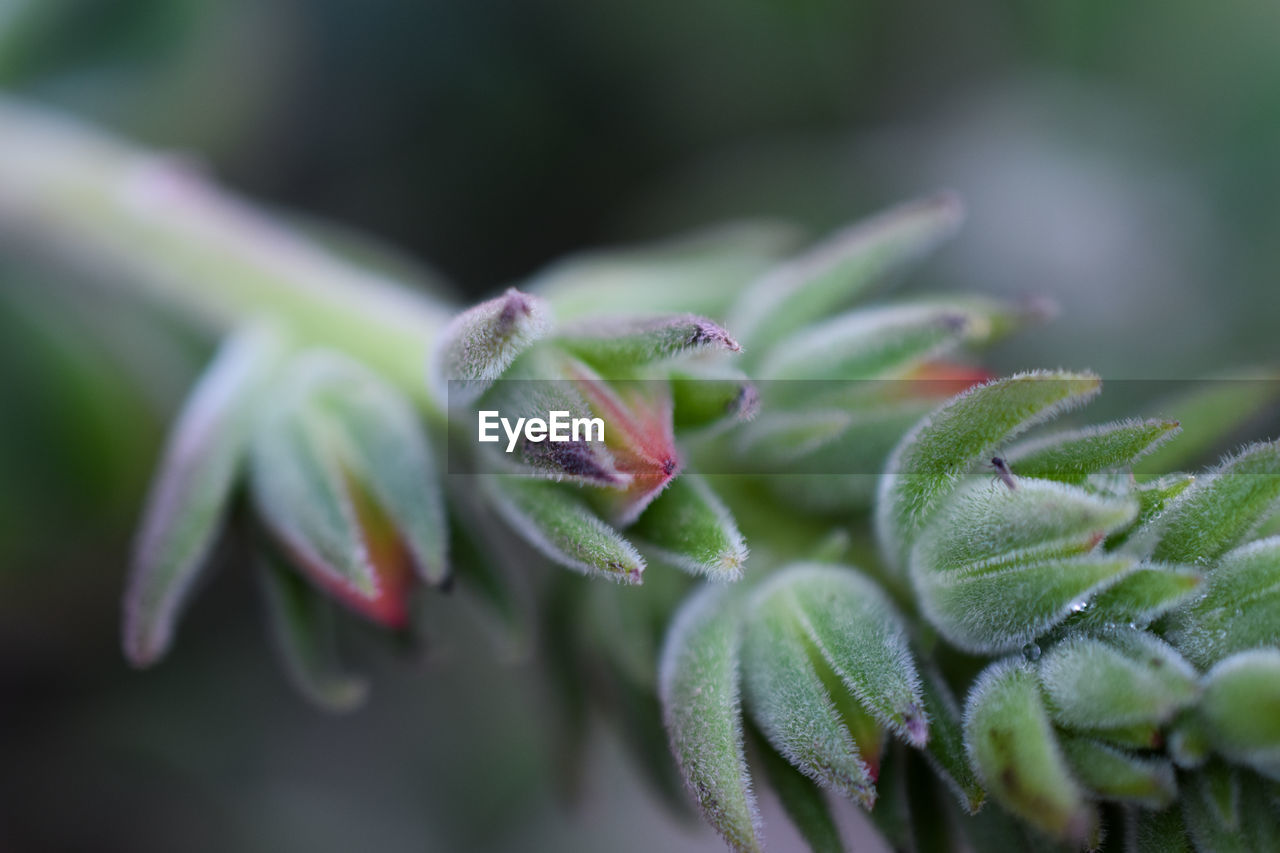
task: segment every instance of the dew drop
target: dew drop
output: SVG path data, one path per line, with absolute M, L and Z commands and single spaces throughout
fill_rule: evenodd
M 1029 642 L 1021 648 L 1022 656 L 1029 662 L 1036 662 L 1041 656 L 1041 649 L 1035 642 Z

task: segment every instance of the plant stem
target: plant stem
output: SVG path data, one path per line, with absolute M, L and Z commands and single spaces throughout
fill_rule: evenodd
M 341 349 L 381 372 L 435 414 L 439 409 L 424 378 L 430 344 L 452 309 L 406 287 L 403 282 L 358 266 L 326 250 L 265 213 L 215 187 L 190 164 L 174 157 L 143 151 L 73 121 L 0 96 L 0 241 L 10 253 L 65 265 L 69 262 L 96 278 L 139 290 L 199 320 L 218 333 L 252 319 L 268 319 L 295 336 L 301 343 Z

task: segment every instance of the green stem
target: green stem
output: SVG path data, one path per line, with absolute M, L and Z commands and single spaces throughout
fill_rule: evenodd
M 424 379 L 429 347 L 452 310 L 388 277 L 350 263 L 244 202 L 218 189 L 192 166 L 172 157 L 139 150 L 76 122 L 0 96 L 0 242 L 11 254 L 64 264 L 71 261 L 83 272 L 145 292 L 220 332 L 251 319 L 269 319 L 305 343 L 343 350 L 384 374 L 432 412 L 440 410 Z

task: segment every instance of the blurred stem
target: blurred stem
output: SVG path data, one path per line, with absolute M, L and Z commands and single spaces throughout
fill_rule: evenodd
M 388 277 L 356 266 L 299 235 L 269 215 L 219 190 L 190 164 L 173 157 L 139 150 L 79 123 L 0 96 L 0 244 L 11 253 L 60 264 L 74 263 L 78 270 L 153 297 L 193 317 L 217 333 L 251 319 L 270 319 L 297 337 L 301 343 L 339 348 L 381 372 L 432 412 L 439 412 L 424 377 L 430 345 L 452 309 Z

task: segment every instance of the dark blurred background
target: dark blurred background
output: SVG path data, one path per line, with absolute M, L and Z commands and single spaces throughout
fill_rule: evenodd
M 527 276 L 548 260 L 587 246 L 653 238 L 729 218 L 790 218 L 816 234 L 887 203 L 944 186 L 960 190 L 971 208 L 969 226 L 910 286 L 1055 296 L 1064 310 L 1056 323 L 1001 348 L 995 366 L 1091 366 L 1114 378 L 1184 378 L 1274 359 L 1280 291 L 1280 5 L 1271 0 L 1034 0 L 857 0 L 625 0 L 0 0 L 0 87 L 203 162 L 227 185 L 274 206 L 359 227 L 400 246 L 474 296 Z M 384 665 L 370 707 L 350 719 L 327 719 L 294 698 L 270 662 L 249 579 L 233 559 L 194 608 L 173 656 L 152 673 L 129 673 L 117 651 L 117 604 L 131 529 L 162 431 L 210 344 L 146 314 L 105 313 L 91 287 L 0 260 L 0 848 L 7 850 L 621 850 L 718 848 L 705 829 L 667 817 L 607 732 L 595 730 L 578 806 L 566 806 L 552 781 L 563 759 L 546 736 L 544 688 L 528 666 L 502 665 L 467 625 L 441 627 L 442 646 L 423 667 Z M 771 836 L 786 844 L 784 821 L 772 820 Z

